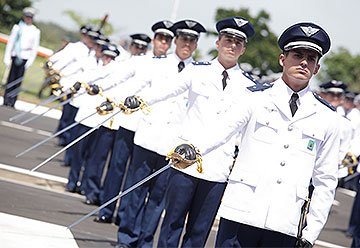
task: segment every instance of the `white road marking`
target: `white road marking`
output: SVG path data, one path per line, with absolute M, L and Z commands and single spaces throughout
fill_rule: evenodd
M 351 197 L 355 197 L 356 195 L 356 191 L 348 190 L 350 189 L 340 188 L 341 187 L 337 188 L 337 192 L 338 191 L 342 193 Z
M 61 248 L 65 247 L 70 248 L 79 248 L 70 230 L 67 230 L 65 226 L 62 226 L 31 219 L 12 215 L 4 213 L 0 213 L 0 222 L 1 244 L 2 247 L 12 248 L 25 247 L 44 247 Z
M 41 135 L 46 136 L 48 137 L 52 135 L 52 133 L 47 131 L 37 129 L 25 126 L 10 122 L 4 121 L 0 121 L 0 125 L 8 127 L 13 128 L 24 131 L 29 132 L 36 133 Z
M 56 176 L 43 173 L 34 171 L 35 172 L 32 172 L 29 170 L 13 166 L 2 164 L 0 162 L 0 169 L 8 170 L 9 171 L 16 172 L 22 174 L 28 175 L 40 178 L 57 182 L 67 184 L 68 180 L 67 178 L 64 178 Z

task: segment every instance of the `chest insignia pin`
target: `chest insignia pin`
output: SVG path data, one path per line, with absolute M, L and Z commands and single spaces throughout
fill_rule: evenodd
M 312 151 L 315 145 L 315 142 L 313 140 L 309 140 L 307 147 L 307 150 L 308 148 L 311 152 Z

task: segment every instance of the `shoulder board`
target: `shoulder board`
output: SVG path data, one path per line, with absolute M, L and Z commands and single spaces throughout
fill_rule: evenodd
M 250 80 L 255 84 L 259 84 L 259 82 L 248 73 L 246 72 L 242 72 L 243 75 Z
M 139 53 L 141 54 L 137 54 L 131 55 L 136 57 L 141 56 L 145 56 L 145 54 L 143 53 Z
M 153 56 L 152 58 L 156 59 L 160 59 L 165 58 L 168 56 L 166 55 L 162 55 L 158 56 Z
M 194 65 L 211 65 L 211 62 L 206 62 L 208 61 L 204 62 L 198 62 L 196 61 L 191 63 Z
M 318 100 L 323 104 L 332 110 L 332 111 L 336 111 L 336 108 L 329 103 L 317 94 L 313 92 L 314 97 Z
M 273 83 L 265 82 L 264 83 L 260 83 L 253 85 L 255 86 L 250 86 L 246 88 L 252 92 L 261 91 L 263 91 L 270 88 L 274 85 Z

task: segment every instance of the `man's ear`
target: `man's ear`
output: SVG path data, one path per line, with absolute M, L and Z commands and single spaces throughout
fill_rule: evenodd
M 314 71 L 313 75 L 316 75 L 319 71 L 320 67 L 320 63 L 319 65 L 318 63 Z
M 284 65 L 285 55 L 283 54 L 281 54 L 279 59 L 279 63 L 283 68 Z
M 219 46 L 219 40 L 220 39 L 216 40 L 216 47 L 218 50 Z

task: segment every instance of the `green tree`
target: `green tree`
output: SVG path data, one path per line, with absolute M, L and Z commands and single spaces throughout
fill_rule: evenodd
M 89 25 L 95 27 L 100 27 L 100 25 L 104 18 L 94 19 L 85 18 L 75 12 L 76 11 L 70 10 L 65 10 L 63 13 L 69 16 L 73 21 L 79 25 L 79 27 L 85 25 Z M 105 35 L 109 35 L 113 33 L 113 25 L 108 22 L 106 22 L 104 26 L 101 29 L 101 30 Z
M 9 32 L 12 26 L 17 23 L 21 19 L 23 15 L 22 10 L 26 7 L 30 7 L 33 3 L 29 0 L 0 0 L 0 30 L 3 32 Z
M 276 73 L 282 71 L 282 69 L 279 64 L 279 56 L 281 51 L 277 44 L 277 36 L 272 32 L 268 26 L 270 20 L 270 16 L 266 11 L 262 10 L 254 17 L 251 16 L 248 9 L 241 9 L 237 10 L 231 9 L 225 9 L 221 8 L 217 10 L 215 19 L 218 21 L 228 17 L 235 16 L 239 16 L 243 17 L 247 19 L 253 24 L 255 31 L 255 36 L 251 38 L 246 46 L 246 50 L 244 54 L 239 58 L 239 63 L 247 63 L 251 64 L 255 68 L 259 68 L 262 74 L 267 74 L 272 72 Z M 217 50 L 213 49 L 208 53 L 213 56 L 217 56 Z M 211 32 L 210 30 L 209 35 L 217 35 L 217 32 Z
M 80 36 L 78 31 L 69 31 L 56 24 L 52 23 L 43 22 L 39 22 L 36 24 L 41 31 L 41 45 L 43 46 L 51 49 L 55 52 L 61 48 L 61 41 L 66 38 L 73 42 L 79 40 Z
M 348 85 L 348 89 L 354 90 L 355 91 L 360 92 L 360 55 L 352 56 L 348 50 L 344 48 L 339 48 L 338 50 L 329 54 L 323 58 L 322 64 L 323 68 L 320 71 L 318 76 L 321 81 L 324 82 L 332 80 L 338 80 L 342 81 Z

